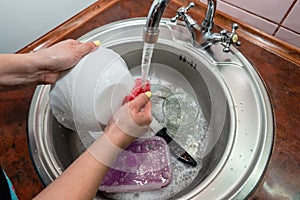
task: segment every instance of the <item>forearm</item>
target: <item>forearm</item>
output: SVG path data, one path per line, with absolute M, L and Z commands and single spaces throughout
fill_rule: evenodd
M 47 200 L 54 199 L 60 200 L 69 199 L 79 200 L 92 199 L 95 197 L 96 193 L 110 166 L 116 158 L 122 149 L 131 143 L 134 138 L 130 138 L 119 130 L 115 130 L 111 129 L 102 135 L 99 139 L 94 142 L 90 148 L 86 151 L 67 168 L 62 175 L 58 178 L 52 183 L 35 198 L 39 200 L 43 199 Z
M 63 200 L 67 199 L 78 200 L 92 199 L 94 198 L 101 181 L 105 175 L 108 169 L 108 167 L 104 165 L 97 160 L 87 152 L 85 152 L 68 167 L 60 177 L 59 177 L 39 194 L 35 199 L 42 200 L 50 200 L 54 199 L 59 200 Z
M 0 90 L 7 90 L 45 83 L 46 84 L 52 84 L 59 78 L 60 72 L 68 69 L 72 67 L 78 63 L 82 57 L 90 52 L 95 49 L 99 46 L 99 42 L 90 42 L 82 43 L 78 41 L 74 40 L 65 40 L 54 45 L 50 47 L 33 52 L 25 54 L 0 54 Z
M 18 88 L 26 86 L 35 85 L 41 83 L 43 80 L 43 73 L 45 72 L 38 70 L 43 63 L 42 62 L 35 53 L 29 53 L 27 54 L 4 54 L 0 55 L 0 90 L 5 90 L 14 88 Z
M 151 121 L 151 108 L 150 95 L 145 94 L 141 94 L 135 99 L 120 108 L 125 108 L 126 117 L 117 113 L 125 111 L 120 109 L 115 112 L 115 117 L 122 117 L 115 119 L 112 117 L 105 129 L 104 133 L 75 161 L 65 170 L 63 174 L 38 195 L 35 199 L 80 199 L 78 200 L 92 199 L 110 167 L 118 156 L 118 154 L 140 135 L 137 135 L 126 133 L 127 127 L 121 127 L 120 122 L 136 123 L 142 126 L 148 126 Z M 127 120 L 123 118 L 129 118 L 136 119 L 136 121 Z M 137 129 L 130 131 L 131 133 L 136 131 Z M 134 127 L 133 125 L 128 127 Z

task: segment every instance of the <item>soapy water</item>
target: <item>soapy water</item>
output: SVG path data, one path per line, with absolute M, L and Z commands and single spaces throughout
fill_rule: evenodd
M 153 94 L 151 99 L 152 107 L 152 114 L 155 119 L 160 123 L 162 127 L 166 127 L 169 135 L 181 145 L 192 157 L 200 162 L 205 152 L 205 143 L 206 133 L 208 128 L 208 124 L 206 119 L 200 107 L 192 97 L 181 88 L 165 82 L 161 81 L 160 80 L 160 84 L 151 84 L 151 90 Z M 181 100 L 181 104 L 186 104 L 178 107 L 177 101 L 172 100 L 178 96 Z M 184 115 L 179 121 L 179 115 Z M 175 112 L 169 112 L 172 108 Z M 168 101 L 171 97 L 172 101 Z M 171 105 L 173 102 L 175 106 Z M 168 109 L 168 112 L 164 111 Z
M 196 101 L 195 101 L 191 95 L 184 93 L 177 93 L 172 95 L 171 95 L 166 98 L 163 103 L 163 113 L 167 124 L 166 126 L 170 129 L 174 130 L 174 131 L 178 132 L 181 127 L 185 127 L 190 125 L 190 124 L 194 122 L 198 115 L 198 110 L 199 106 Z
M 158 190 L 134 192 L 105 194 L 109 197 L 113 199 L 131 200 L 135 199 L 142 200 L 150 200 L 148 199 L 159 200 L 168 199 L 180 192 L 194 181 L 202 166 L 202 159 L 205 154 L 207 142 L 205 139 L 208 125 L 206 120 L 200 107 L 199 106 L 197 118 L 189 125 L 180 128 L 175 131 L 168 132 L 197 162 L 197 167 L 191 167 L 182 163 L 172 156 L 170 164 L 173 172 L 172 179 L 169 185 Z M 152 103 L 153 118 L 154 116 L 162 126 L 166 125 L 166 121 L 163 112 L 163 103 L 168 96 L 175 94 L 188 94 L 182 88 L 163 81 L 156 78 L 153 74 L 148 81 L 151 83 L 151 90 L 153 94 L 151 99 Z
M 200 169 L 201 169 L 201 165 L 194 168 L 190 168 L 172 158 L 172 163 L 171 167 L 173 168 L 173 177 L 170 184 L 162 189 L 151 191 L 140 192 L 122 193 L 120 193 L 110 194 L 106 196 L 113 198 L 114 199 L 131 200 L 135 199 L 140 200 L 162 200 L 171 198 L 188 186 L 194 179 L 197 175 Z

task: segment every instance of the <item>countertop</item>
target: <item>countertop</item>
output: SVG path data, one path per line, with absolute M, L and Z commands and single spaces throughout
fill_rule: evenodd
M 272 37 L 264 34 L 238 21 L 241 25 L 238 31 L 242 45 L 239 49 L 257 70 L 265 84 L 271 100 L 275 119 L 275 133 L 273 149 L 268 166 L 259 184 L 248 199 L 285 199 L 300 200 L 300 194 L 300 78 L 300 49 L 295 48 Z M 25 89 L 6 92 L 0 92 L 0 164 L 4 168 L 14 184 L 17 194 L 21 200 L 31 199 L 44 188 L 35 170 L 29 154 L 27 135 L 27 120 L 31 99 L 35 88 L 31 87 Z M 139 0 L 99 0 L 88 8 L 18 52 L 23 53 L 29 52 L 35 49 L 44 48 L 64 39 L 71 38 L 76 39 L 93 29 L 105 24 L 122 19 L 147 16 L 152 1 L 145 1 L 141 4 Z M 181 5 L 188 5 L 189 1 L 181 0 L 172 0 L 163 16 L 171 18 Z M 229 29 L 232 19 L 221 13 L 217 13 L 215 22 L 218 27 Z M 196 17 L 203 17 L 205 10 L 202 3 L 197 2 L 197 7 L 190 13 Z

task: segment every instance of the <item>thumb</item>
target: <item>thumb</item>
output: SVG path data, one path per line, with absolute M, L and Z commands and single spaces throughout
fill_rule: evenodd
M 135 99 L 129 102 L 129 106 L 132 111 L 136 113 L 138 113 L 142 111 L 143 111 L 143 110 L 150 100 L 151 93 L 149 92 L 145 92 L 147 93 L 142 93 L 138 95 Z
M 151 109 L 152 107 L 150 99 L 151 93 L 147 92 L 148 93 L 143 93 L 138 96 L 133 100 L 129 102 L 129 108 L 131 115 L 132 118 L 135 123 L 141 126 L 146 126 L 150 124 L 152 120 L 152 116 Z
M 91 42 L 85 42 L 80 44 L 79 47 L 82 55 L 85 55 L 96 49 L 100 46 L 100 42 L 98 41 L 95 41 Z

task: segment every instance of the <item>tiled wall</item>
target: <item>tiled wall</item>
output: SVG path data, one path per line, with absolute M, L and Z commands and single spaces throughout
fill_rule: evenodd
M 300 0 L 235 0 L 217 0 L 217 9 L 229 15 L 246 23 L 251 26 L 267 33 L 274 36 L 295 46 L 300 48 Z M 204 3 L 207 3 L 207 0 L 199 0 Z

